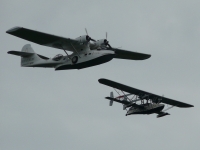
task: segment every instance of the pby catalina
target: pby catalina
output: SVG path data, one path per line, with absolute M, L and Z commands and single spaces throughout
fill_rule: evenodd
M 12 54 L 14 55 L 21 56 L 21 66 L 26 67 L 46 67 L 55 68 L 55 70 L 79 69 L 85 68 L 97 65 L 108 62 L 114 58 L 122 59 L 137 60 L 144 60 L 149 58 L 152 55 L 135 52 L 128 51 L 112 47 L 109 43 L 107 39 L 107 32 L 106 35 L 106 39 L 96 40 L 92 39 L 88 34 L 79 37 L 75 39 L 66 38 L 37 31 L 32 30 L 21 27 L 15 27 L 5 32 L 7 33 L 29 41 L 42 45 L 60 49 L 66 53 L 66 56 L 59 54 L 52 59 L 35 53 L 30 44 L 24 46 L 21 51 L 9 51 L 8 54 Z M 67 51 L 71 51 L 73 54 L 68 55 Z M 93 43 L 89 42 L 93 40 Z M 87 33 L 87 29 L 86 32 Z
M 102 84 L 118 89 L 122 91 L 123 95 L 120 95 L 118 92 L 119 96 L 114 98 L 113 92 L 110 93 L 110 97 L 106 97 L 106 99 L 110 100 L 110 106 L 112 106 L 113 102 L 114 101 L 123 104 L 123 110 L 128 109 L 126 115 L 141 114 L 150 114 L 154 113 L 158 114 L 157 117 L 157 118 L 169 115 L 166 111 L 170 109 L 175 106 L 181 108 L 194 107 L 194 106 L 189 104 L 174 100 L 161 96 L 159 96 L 155 94 L 147 92 L 134 88 L 106 79 L 99 79 L 99 82 Z M 164 110 L 165 105 L 160 103 L 164 103 L 170 105 L 172 105 L 171 106 Z M 131 98 L 129 98 L 130 95 L 135 95 Z M 131 94 L 125 94 L 124 91 L 129 93 Z M 137 104 L 138 101 L 142 102 L 140 103 L 142 104 Z M 146 99 L 146 103 L 145 101 Z

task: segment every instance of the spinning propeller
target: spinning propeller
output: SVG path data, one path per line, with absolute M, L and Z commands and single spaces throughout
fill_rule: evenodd
M 108 40 L 107 39 L 107 31 L 106 34 L 106 39 L 104 39 L 104 43 L 107 47 L 108 45 L 110 49 L 112 49 L 111 45 L 110 45 Z
M 91 41 L 90 40 L 94 42 L 96 42 L 96 40 L 92 39 L 88 34 L 87 29 L 85 27 L 85 31 L 87 35 L 86 37 L 87 41 Z

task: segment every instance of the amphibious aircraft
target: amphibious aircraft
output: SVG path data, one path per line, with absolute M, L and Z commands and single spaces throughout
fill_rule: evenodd
M 175 106 L 181 108 L 194 107 L 194 106 L 189 104 L 178 101 L 161 96 L 148 92 L 144 91 L 134 88 L 106 79 L 99 79 L 98 81 L 102 84 L 115 88 L 122 91 L 123 95 L 120 95 L 118 91 L 119 96 L 115 98 L 113 92 L 110 93 L 110 97 L 106 97 L 106 99 L 110 100 L 110 106 L 112 106 L 113 102 L 114 101 L 122 104 L 125 111 L 125 109 L 127 110 L 126 117 L 127 115 L 140 114 L 150 114 L 154 113 L 158 114 L 157 117 L 157 118 L 165 116 L 170 114 L 166 112 L 168 110 Z M 171 106 L 164 110 L 165 105 L 160 103 L 164 103 L 170 105 L 172 105 Z M 130 95 L 135 95 L 131 98 L 129 98 Z M 129 93 L 130 94 L 125 94 L 124 91 Z M 137 104 L 138 101 L 142 102 L 139 104 Z
M 80 36 L 75 39 L 72 39 L 54 35 L 41 32 L 21 27 L 15 27 L 5 32 L 7 33 L 29 41 L 45 46 L 56 48 L 63 50 L 66 54 L 66 56 L 59 54 L 52 59 L 35 53 L 30 44 L 24 46 L 21 51 L 9 51 L 8 54 L 12 54 L 14 55 L 21 56 L 21 66 L 26 67 L 46 67 L 55 68 L 55 70 L 78 69 L 86 68 L 108 62 L 114 58 L 122 59 L 137 60 L 143 60 L 148 59 L 152 55 L 135 52 L 127 51 L 122 49 L 111 47 L 107 39 L 107 32 L 106 35 L 106 39 L 95 40 L 91 38 L 88 34 L 86 28 L 86 35 Z M 68 55 L 67 51 L 71 51 L 73 53 Z M 89 42 L 93 40 L 93 43 Z

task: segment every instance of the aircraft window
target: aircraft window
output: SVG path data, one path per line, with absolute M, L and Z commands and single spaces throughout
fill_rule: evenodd
M 91 53 L 88 54 L 91 55 Z
M 84 55 L 87 56 L 87 54 Z
M 62 59 L 61 58 L 64 56 L 61 54 L 56 55 L 53 59 L 54 61 L 58 61 Z

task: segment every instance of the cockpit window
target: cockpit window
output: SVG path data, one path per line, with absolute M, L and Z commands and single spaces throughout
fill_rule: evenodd
M 61 58 L 64 56 L 61 54 L 57 54 L 53 59 L 54 61 L 58 61 L 62 59 Z

